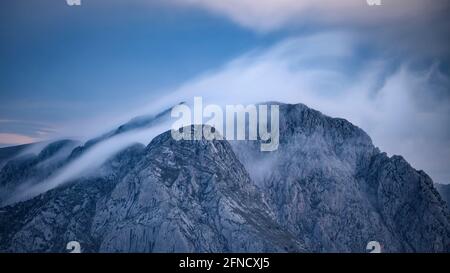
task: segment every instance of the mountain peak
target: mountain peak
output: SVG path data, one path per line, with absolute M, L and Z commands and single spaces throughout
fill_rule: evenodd
M 280 114 L 280 144 L 278 150 L 270 152 L 260 152 L 260 141 L 191 140 L 174 140 L 169 130 L 157 136 L 146 146 L 133 145 L 109 159 L 92 175 L 80 177 L 29 200 L 4 207 L 0 221 L 0 251 L 42 251 L 61 252 L 66 250 L 61 242 L 79 241 L 87 252 L 283 252 L 287 251 L 342 252 L 365 252 L 367 243 L 376 239 L 386 252 L 447 252 L 450 244 L 450 220 L 448 208 L 433 186 L 431 179 L 422 171 L 417 171 L 401 156 L 389 157 L 377 149 L 364 131 L 343 119 L 329 117 L 304 105 L 279 104 Z M 8 184 L 21 185 L 37 177 L 45 178 L 72 160 L 72 155 L 42 170 L 42 160 L 65 144 L 55 143 L 45 148 L 41 159 L 37 156 L 18 162 L 9 161 L 0 171 L 0 178 Z M 149 124 L 146 118 L 134 120 L 133 126 L 124 126 L 121 130 L 133 130 Z M 83 154 L 85 149 L 78 147 L 71 154 Z M 194 131 L 206 128 L 198 125 L 189 127 Z

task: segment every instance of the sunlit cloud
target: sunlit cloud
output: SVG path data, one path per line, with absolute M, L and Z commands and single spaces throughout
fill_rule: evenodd
M 13 133 L 0 133 L 0 145 L 6 146 L 7 145 L 17 145 L 31 143 L 37 141 L 37 139 L 24 135 L 17 134 Z

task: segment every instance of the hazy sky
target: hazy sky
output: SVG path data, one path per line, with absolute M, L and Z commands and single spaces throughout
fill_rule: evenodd
M 142 109 L 163 98 L 189 98 L 194 95 L 209 96 L 212 100 L 244 102 L 272 99 L 293 103 L 302 102 L 331 116 L 344 117 L 367 131 L 379 147 L 390 154 L 401 154 L 417 168 L 426 170 L 436 182 L 450 183 L 450 54 L 449 50 L 450 18 L 450 0 L 382 0 L 382 6 L 368 6 L 365 0 L 234 0 L 220 1 L 198 0 L 82 0 L 82 6 L 68 6 L 64 0 L 3 0 L 0 4 L 0 146 L 18 144 L 64 136 L 82 137 L 91 136 L 135 114 L 135 109 Z

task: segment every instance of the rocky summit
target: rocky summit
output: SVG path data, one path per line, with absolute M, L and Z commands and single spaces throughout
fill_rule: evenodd
M 432 180 L 422 171 L 415 170 L 400 156 L 389 157 L 376 148 L 367 134 L 344 119 L 330 118 L 301 104 L 295 105 L 282 104 L 280 108 L 280 145 L 277 151 L 270 153 L 260 152 L 255 142 L 232 142 L 234 151 L 246 168 L 255 184 L 264 194 L 267 201 L 276 214 L 277 220 L 285 228 L 303 240 L 310 251 L 319 252 L 364 252 L 368 241 L 379 241 L 384 252 L 450 252 L 450 223 L 449 212 L 439 193 L 433 187 Z
M 82 252 L 365 252 L 368 241 L 379 241 L 383 252 L 450 252 L 450 217 L 447 204 L 434 187 L 431 179 L 422 171 L 417 171 L 400 156 L 389 157 L 374 146 L 370 138 L 364 131 L 345 120 L 328 117 L 301 104 L 294 105 L 280 104 L 280 144 L 278 150 L 271 152 L 260 152 L 260 141 L 174 141 L 169 131 L 157 136 L 146 146 L 135 143 L 109 159 L 93 174 L 81 176 L 26 201 L 3 205 L 0 209 L 0 252 L 67 252 L 66 246 L 69 241 L 79 241 Z M 16 189 L 38 184 L 99 143 L 112 136 L 105 135 L 89 145 L 79 146 L 70 140 L 50 144 L 37 155 L 12 155 L 11 148 L 0 152 L 0 190 L 2 201 Z M 129 124 L 120 131 L 135 130 L 139 127 Z

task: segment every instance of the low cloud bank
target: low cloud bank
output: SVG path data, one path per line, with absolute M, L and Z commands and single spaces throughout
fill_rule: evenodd
M 88 176 L 98 169 L 109 159 L 126 148 L 136 143 L 141 143 L 146 145 L 156 136 L 165 131 L 170 129 L 170 124 L 166 123 L 162 123 L 147 129 L 137 130 L 115 136 L 99 143 L 92 147 L 78 158 L 63 168 L 50 178 L 32 186 L 24 185 L 11 195 L 2 205 L 6 205 L 30 199 L 36 196 L 80 177 L 84 177 Z

